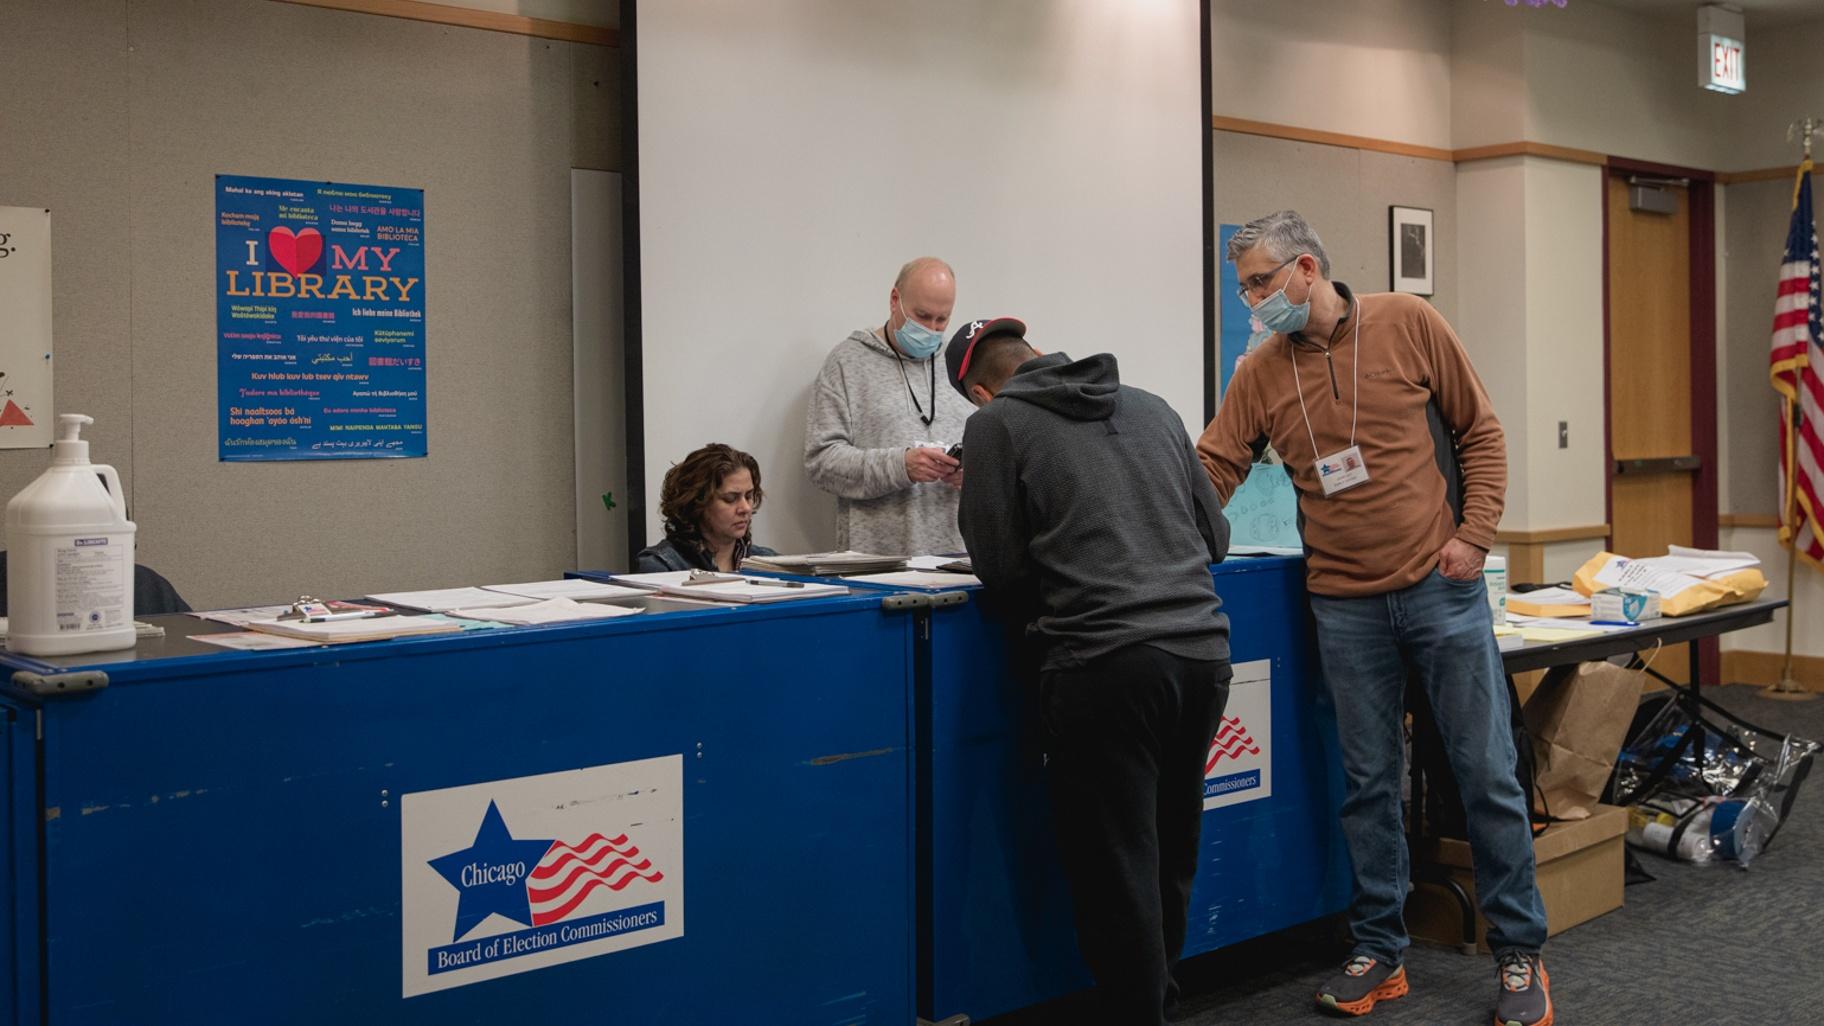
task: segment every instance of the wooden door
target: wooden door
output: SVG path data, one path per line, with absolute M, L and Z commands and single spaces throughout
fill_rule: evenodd
M 1694 545 L 1694 491 L 1697 462 L 1692 427 L 1690 212 L 1689 188 L 1666 186 L 1678 205 L 1673 215 L 1631 211 L 1627 177 L 1610 176 L 1607 187 L 1609 319 L 1609 403 L 1611 552 L 1633 557 L 1664 555 L 1669 544 Z M 1661 651 L 1653 660 L 1654 668 L 1681 682 L 1689 677 L 1686 645 Z

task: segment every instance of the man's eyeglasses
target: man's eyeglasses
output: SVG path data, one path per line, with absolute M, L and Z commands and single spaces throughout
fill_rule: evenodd
M 1252 305 L 1251 296 L 1266 288 L 1272 281 L 1279 271 L 1296 261 L 1303 254 L 1299 254 L 1282 262 L 1268 271 L 1253 275 L 1241 282 L 1237 290 L 1237 294 L 1244 304 Z

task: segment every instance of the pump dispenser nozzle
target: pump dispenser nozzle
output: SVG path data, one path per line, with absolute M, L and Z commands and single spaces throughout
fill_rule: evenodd
M 80 414 L 59 414 L 57 418 L 56 437 L 53 447 L 53 463 L 89 463 L 89 446 L 87 441 L 81 439 L 80 434 L 82 428 L 94 422 L 92 417 Z

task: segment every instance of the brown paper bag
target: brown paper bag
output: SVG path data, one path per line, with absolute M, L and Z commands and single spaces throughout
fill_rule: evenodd
M 1564 820 L 1586 819 L 1594 809 L 1610 775 L 1638 705 L 1644 674 L 1605 662 L 1588 662 L 1576 665 L 1557 667 L 1549 671 L 1524 706 L 1523 716 L 1534 747 L 1538 789 L 1542 794 L 1546 807 L 1536 810 Z

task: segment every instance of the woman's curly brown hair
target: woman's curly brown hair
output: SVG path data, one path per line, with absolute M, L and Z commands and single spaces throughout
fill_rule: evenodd
M 660 508 L 667 538 L 700 539 L 700 524 L 703 515 L 725 477 L 739 469 L 749 470 L 753 484 L 753 508 L 756 513 L 762 504 L 761 473 L 756 459 L 749 454 L 722 443 L 711 443 L 694 451 L 668 470 L 662 482 Z

